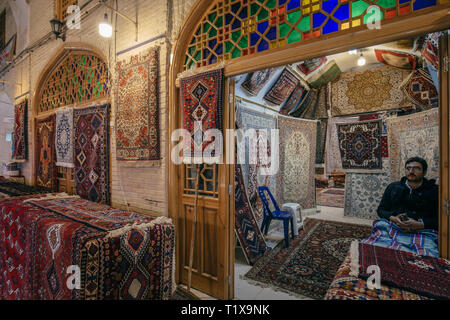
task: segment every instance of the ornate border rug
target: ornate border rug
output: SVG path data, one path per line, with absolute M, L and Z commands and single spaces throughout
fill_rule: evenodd
M 301 118 L 314 120 L 319 119 L 328 118 L 327 107 L 327 97 L 328 91 L 327 86 L 323 86 L 316 89 L 311 89 L 304 98 L 299 106 L 290 113 L 290 116 Z
M 311 208 L 315 206 L 315 185 L 314 181 L 315 173 L 316 142 L 317 128 L 317 121 L 291 118 L 289 117 L 279 116 L 278 121 L 280 148 L 280 174 L 279 176 L 281 196 L 281 203 L 291 202 L 300 204 L 303 209 Z
M 118 85 L 116 105 L 116 158 L 120 165 L 134 165 L 139 166 L 150 165 L 148 166 L 160 165 L 159 109 L 158 93 L 159 94 L 158 78 L 159 56 L 158 48 L 151 48 L 139 54 L 131 57 L 129 61 L 119 61 L 116 65 L 116 72 L 118 76 Z
M 55 111 L 56 123 L 55 138 L 56 160 L 56 166 L 69 167 L 74 167 L 74 163 L 73 152 L 74 152 L 73 137 L 74 128 L 73 127 L 73 107 L 65 110 L 57 109 Z
M 256 96 L 264 86 L 270 79 L 272 77 L 276 70 L 276 68 L 270 68 L 266 69 L 254 72 L 248 74 L 246 78 L 242 83 L 241 86 L 244 90 L 247 93 L 252 96 Z
M 300 81 L 287 100 L 280 109 L 279 112 L 280 114 L 287 115 L 292 111 L 296 109 L 302 101 L 305 95 L 307 94 L 308 88 Z
M 108 111 L 110 106 L 107 104 L 100 106 L 96 106 L 74 110 L 75 143 L 75 189 L 77 194 L 83 198 L 96 202 L 104 203 L 108 204 L 110 200 L 109 172 L 109 148 L 108 143 L 109 137 L 108 133 L 109 117 Z
M 298 294 L 310 297 L 314 299 L 323 299 L 339 267 L 348 253 L 351 242 L 356 239 L 362 239 L 370 235 L 371 227 L 340 223 L 307 218 L 304 223 L 304 227 L 292 242 L 289 248 L 284 248 L 284 241 L 280 242 L 277 247 L 267 253 L 260 259 L 244 277 L 244 279 L 252 280 L 263 286 L 271 285 L 276 290 L 281 290 L 293 294 Z
M 242 169 L 240 164 L 236 164 L 235 167 L 235 232 L 238 239 L 243 250 L 248 263 L 252 265 L 265 253 L 268 248 L 263 235 L 257 223 L 245 189 L 242 173 Z
M 359 116 L 347 116 L 345 117 L 333 117 L 328 119 L 327 131 L 325 147 L 325 174 L 330 175 L 334 171 L 342 171 L 342 166 L 341 155 L 339 147 L 339 143 L 336 123 L 353 123 L 359 120 Z
M 264 96 L 263 99 L 272 104 L 277 105 L 281 105 L 290 95 L 300 82 L 300 79 L 296 76 L 288 69 L 284 68 L 278 79 L 274 84 Z
M 242 106 L 242 103 L 237 102 L 237 115 L 238 128 L 246 130 L 255 128 L 258 140 L 257 142 L 259 145 L 260 139 L 266 139 L 266 143 L 269 152 L 265 154 L 260 153 L 258 149 L 252 150 L 258 157 L 258 164 L 250 164 L 249 160 L 250 146 L 247 140 L 245 142 L 245 163 L 241 164 L 244 181 L 249 199 L 254 211 L 255 217 L 258 222 L 264 218 L 263 204 L 258 194 L 257 186 L 267 185 L 277 202 L 280 198 L 279 191 L 277 184 L 278 178 L 278 173 L 274 175 L 261 175 L 258 170 L 263 167 L 270 167 L 270 159 L 271 155 L 270 142 L 270 129 L 277 129 L 277 118 L 271 115 L 258 112 Z M 267 165 L 262 166 L 262 160 L 266 160 Z M 259 131 L 259 129 L 264 129 L 268 131 Z M 237 144 L 241 143 L 239 139 Z
M 403 52 L 392 51 L 388 50 L 374 49 L 375 55 L 378 61 L 387 65 L 398 68 L 410 70 L 414 70 L 418 62 L 418 57 L 414 55 Z
M 404 176 L 404 169 L 406 160 L 411 157 L 416 156 L 422 157 L 427 161 L 428 167 L 426 178 L 437 179 L 439 176 L 439 110 L 436 108 L 433 109 L 409 115 L 395 118 L 387 118 L 386 123 L 388 131 L 389 152 L 391 180 L 396 182 Z
M 347 172 L 374 172 L 382 170 L 381 145 L 382 120 L 372 120 L 361 122 L 345 124 L 336 123 L 339 142 L 339 146 L 341 154 L 342 168 Z
M 201 122 L 202 126 L 201 129 L 203 134 L 209 129 L 213 129 L 222 130 L 224 77 L 223 69 L 218 69 L 180 79 L 180 87 L 181 101 L 183 108 L 183 121 L 184 127 L 192 136 L 191 152 L 195 151 L 194 139 L 195 131 L 195 122 Z M 211 142 L 202 143 L 201 150 L 203 151 Z
M 345 194 L 345 199 L 344 216 L 348 216 L 373 220 L 378 218 L 377 209 L 386 188 L 391 183 L 389 172 L 389 160 L 384 158 L 383 163 L 384 173 L 375 173 L 371 174 L 367 173 L 346 173 Z
M 405 96 L 400 85 L 408 76 L 408 71 L 402 70 L 387 66 L 381 66 L 362 71 L 349 72 L 341 74 L 340 78 L 332 83 L 332 115 L 342 115 L 368 112 L 398 108 L 405 104 Z
M 438 106 L 439 100 L 439 96 L 437 90 L 435 86 L 432 78 L 428 71 L 422 68 L 420 68 L 411 73 L 411 74 L 404 82 L 401 87 L 404 92 L 406 97 L 412 102 L 420 106 L 426 110 Z
M 327 125 L 328 120 L 326 119 L 320 119 L 317 124 L 316 153 L 316 164 L 320 164 L 324 163 L 324 157 L 326 141 Z
M 54 136 L 55 130 L 55 116 L 53 115 L 43 119 L 36 119 L 36 141 L 35 145 L 36 151 L 36 176 L 35 184 L 44 188 L 53 189 L 56 184 L 55 151 L 54 144 L 55 140 Z
M 26 99 L 14 106 L 14 124 L 13 139 L 12 143 L 13 147 L 11 159 L 16 162 L 26 162 L 28 155 L 28 143 L 27 139 L 28 131 L 27 127 L 28 123 L 27 119 L 28 105 L 28 100 Z
M 310 74 L 319 68 L 327 62 L 327 57 L 323 57 L 319 58 L 315 58 L 307 60 L 302 62 L 297 65 L 298 70 L 302 72 L 306 76 Z
M 369 266 L 376 265 L 381 269 L 381 282 L 385 284 L 389 285 L 435 299 L 450 299 L 450 261 L 425 255 L 419 255 L 409 252 L 362 243 L 358 243 L 356 248 L 352 248 L 351 257 L 352 266 L 350 274 L 361 278 L 366 279 L 370 276 L 366 271 Z

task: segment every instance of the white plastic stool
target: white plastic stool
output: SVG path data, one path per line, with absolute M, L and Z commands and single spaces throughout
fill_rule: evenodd
M 298 217 L 300 221 L 300 226 L 304 225 L 303 224 L 301 212 L 301 206 L 297 203 L 284 203 L 281 210 L 284 211 L 292 212 L 293 214 L 294 219 L 293 220 L 294 231 L 294 235 L 298 235 L 298 231 L 297 218 Z

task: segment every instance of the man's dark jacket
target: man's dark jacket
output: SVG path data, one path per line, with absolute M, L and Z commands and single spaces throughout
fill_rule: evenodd
M 377 211 L 379 217 L 389 220 L 390 216 L 394 215 L 395 216 L 401 213 L 405 213 L 411 218 L 417 220 L 422 219 L 425 229 L 438 229 L 438 202 L 439 200 L 438 187 L 435 183 L 434 178 L 429 180 L 424 178 L 422 185 L 416 189 L 410 189 L 406 184 L 406 177 L 403 177 L 400 181 L 392 183 L 387 187 L 385 191 Z

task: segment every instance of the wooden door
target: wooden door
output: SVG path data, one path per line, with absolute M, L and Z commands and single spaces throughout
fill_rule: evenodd
M 200 170 L 196 218 L 195 234 L 191 280 L 191 287 L 220 299 L 231 299 L 233 295 L 233 284 L 234 246 L 230 245 L 234 221 L 230 214 L 230 207 L 233 188 L 229 188 L 230 180 L 229 169 L 229 164 L 198 164 Z M 191 241 L 195 204 L 196 164 L 183 164 L 178 166 L 180 179 L 179 188 L 179 196 L 180 200 L 177 217 L 178 235 L 177 262 L 178 278 L 181 283 L 188 285 Z M 229 81 L 225 81 L 224 118 L 224 130 L 230 126 L 229 85 Z M 226 156 L 226 141 L 224 147 L 224 160 Z M 228 190 L 232 190 L 231 196 Z
M 449 94 L 450 78 L 449 73 L 450 65 L 449 58 L 450 54 L 449 45 L 449 36 L 447 32 L 440 39 L 440 43 L 439 86 L 440 116 L 440 180 L 439 178 L 440 191 L 439 204 L 440 202 L 439 215 L 439 252 L 441 257 L 448 259 L 450 258 L 450 239 L 449 235 L 450 227 L 450 173 L 449 166 L 450 156 L 449 152 L 450 134 L 449 126 L 450 122 L 450 103 Z

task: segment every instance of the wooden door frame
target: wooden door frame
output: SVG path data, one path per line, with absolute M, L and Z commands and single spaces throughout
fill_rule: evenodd
M 329 35 L 307 40 L 259 53 L 225 61 L 224 66 L 225 78 L 271 67 L 276 67 L 312 58 L 344 52 L 351 49 L 362 48 L 450 28 L 450 3 L 434 8 L 429 8 L 411 14 L 406 17 L 400 16 L 381 23 L 381 28 L 370 30 L 364 26 L 334 33 Z M 169 72 L 169 125 L 168 138 L 169 144 L 168 187 L 168 214 L 173 220 L 177 231 L 177 214 L 180 201 L 179 188 L 180 179 L 177 167 L 171 160 L 171 151 L 175 146 L 170 137 L 171 133 L 178 128 L 181 121 L 181 111 L 179 105 L 179 95 L 177 89 L 177 75 L 183 71 L 186 51 L 192 36 L 200 20 L 209 8 L 216 3 L 209 0 L 197 0 L 186 17 L 175 42 L 172 48 L 172 61 Z M 234 181 L 234 166 L 230 165 L 226 173 L 225 184 Z M 229 205 L 230 229 L 233 225 L 235 219 L 231 213 L 233 208 Z M 233 275 L 234 254 L 230 263 L 230 275 Z M 229 240 L 230 250 L 234 252 L 234 242 Z M 230 199 L 234 199 L 234 187 Z M 177 237 L 177 248 L 179 248 L 179 238 Z M 198 70 L 208 70 L 208 66 Z M 231 236 L 233 230 L 229 230 Z

